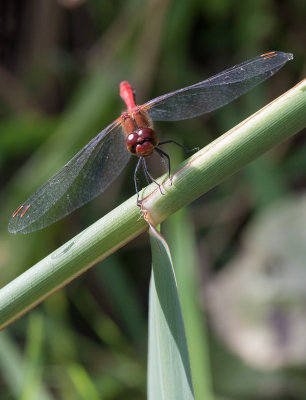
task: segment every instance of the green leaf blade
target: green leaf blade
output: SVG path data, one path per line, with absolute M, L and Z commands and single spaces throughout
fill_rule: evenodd
M 185 331 L 173 268 L 171 258 L 167 244 L 158 232 L 150 229 L 150 236 L 152 252 L 153 268 L 151 277 L 149 303 L 149 340 L 148 363 L 148 399 L 187 400 L 194 400 L 189 359 Z

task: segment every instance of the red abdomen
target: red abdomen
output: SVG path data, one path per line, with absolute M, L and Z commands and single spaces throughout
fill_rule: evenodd
M 120 95 L 122 99 L 125 103 L 127 107 L 128 112 L 132 112 L 136 105 L 135 102 L 135 92 L 131 85 L 126 81 L 122 81 L 120 84 Z

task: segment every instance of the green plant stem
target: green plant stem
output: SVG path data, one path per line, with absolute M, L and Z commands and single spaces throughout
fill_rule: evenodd
M 306 126 L 306 79 L 264 108 L 204 148 L 176 168 L 171 182 L 163 176 L 159 181 L 164 182 L 162 195 L 154 183 L 142 192 L 147 196 L 143 199 L 142 208 L 155 226 L 170 215 L 206 192 L 234 173 L 249 162 L 302 129 Z M 136 198 L 134 196 L 72 239 L 0 290 L 0 327 L 3 328 L 40 302 L 49 295 L 63 286 L 101 260 L 147 229 L 147 224 L 140 214 L 140 210 L 136 205 Z

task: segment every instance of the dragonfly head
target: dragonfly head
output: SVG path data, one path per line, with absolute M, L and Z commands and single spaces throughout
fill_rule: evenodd
M 127 148 L 133 155 L 137 155 L 139 157 L 143 157 L 151 155 L 158 143 L 158 139 L 157 135 L 153 129 L 149 128 L 141 128 L 128 135 L 126 139 L 126 144 Z

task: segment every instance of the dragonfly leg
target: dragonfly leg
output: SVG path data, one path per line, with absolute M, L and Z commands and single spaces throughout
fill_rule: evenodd
M 150 184 L 152 181 L 153 180 L 150 175 L 148 169 L 147 165 L 144 158 L 142 156 L 142 165 L 144 172 L 147 183 L 148 184 Z
M 171 177 L 171 164 L 169 155 L 165 152 L 157 147 L 155 149 L 160 156 L 163 160 L 164 162 L 166 158 L 167 160 L 168 172 L 168 176 L 172 184 Z
M 161 185 L 156 181 L 150 173 L 147 165 L 146 162 L 145 158 L 143 158 L 143 166 L 146 177 L 148 178 L 158 186 L 161 194 L 163 195 L 163 193 L 161 189 Z
M 173 143 L 177 145 L 183 149 L 187 152 L 199 151 L 199 147 L 193 148 L 194 149 L 189 149 L 183 145 L 178 142 L 174 140 L 168 140 L 166 141 L 161 142 L 157 145 L 159 146 L 160 145 L 171 143 Z
M 135 190 L 137 194 L 137 205 L 139 205 L 140 204 L 139 199 L 139 192 L 137 184 L 137 176 L 139 169 L 140 166 L 143 162 L 143 157 L 140 157 L 137 163 L 134 173 L 134 180 Z

